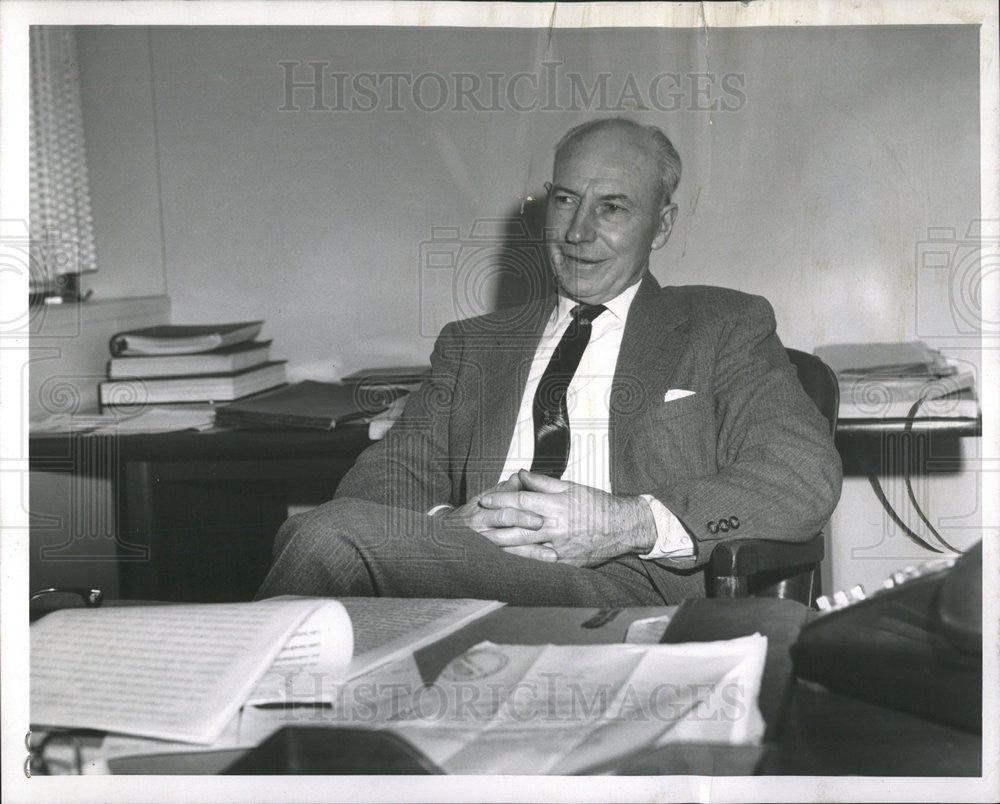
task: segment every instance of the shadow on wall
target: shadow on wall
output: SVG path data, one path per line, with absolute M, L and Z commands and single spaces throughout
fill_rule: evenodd
M 471 291 L 480 285 L 485 292 L 474 295 L 486 311 L 521 305 L 529 301 L 545 297 L 555 291 L 544 247 L 544 222 L 545 204 L 543 199 L 534 199 L 512 207 L 505 217 L 493 221 L 479 220 L 474 222 L 470 234 L 470 250 L 462 272 L 472 280 Z M 484 242 L 480 250 L 473 245 L 480 239 Z

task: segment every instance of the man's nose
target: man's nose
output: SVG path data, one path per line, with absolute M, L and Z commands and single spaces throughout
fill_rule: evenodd
M 572 244 L 576 244 L 591 241 L 594 237 L 594 230 L 592 216 L 590 209 L 585 204 L 581 204 L 577 207 L 565 236 L 566 241 Z

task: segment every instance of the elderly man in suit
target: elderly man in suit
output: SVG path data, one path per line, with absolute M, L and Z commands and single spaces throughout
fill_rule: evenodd
M 774 312 L 764 299 L 729 290 L 699 286 L 661 288 L 648 272 L 649 254 L 666 243 L 678 211 L 671 198 L 680 178 L 680 158 L 662 131 L 622 119 L 604 119 L 577 126 L 558 142 L 546 209 L 547 249 L 557 288 L 556 297 L 446 326 L 434 347 L 431 377 L 408 400 L 404 414 L 385 439 L 364 451 L 329 503 L 289 519 L 276 538 L 275 563 L 257 596 L 283 594 L 478 597 L 525 605 L 647 605 L 671 603 L 704 593 L 702 566 L 720 539 L 757 537 L 793 540 L 810 538 L 827 520 L 839 496 L 842 470 L 825 421 L 801 388 L 775 332 Z

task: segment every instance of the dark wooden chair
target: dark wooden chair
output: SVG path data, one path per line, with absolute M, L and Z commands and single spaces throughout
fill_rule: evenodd
M 806 542 L 790 542 L 756 539 L 734 539 L 718 545 L 713 551 L 709 563 L 707 584 L 710 595 L 716 597 L 745 597 L 751 595 L 790 598 L 811 606 L 821 592 L 819 570 L 825 548 L 824 534 L 820 532 Z M 787 348 L 789 360 L 796 368 L 800 383 L 829 423 L 831 436 L 835 433 L 839 404 L 839 387 L 835 373 L 817 356 Z

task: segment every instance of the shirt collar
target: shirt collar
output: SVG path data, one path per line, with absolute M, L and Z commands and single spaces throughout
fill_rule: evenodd
M 616 297 L 603 303 L 609 312 L 622 322 L 626 320 L 629 309 L 639 288 L 641 280 L 627 288 Z M 557 321 L 568 320 L 572 310 L 578 303 L 562 295 L 557 295 Z

